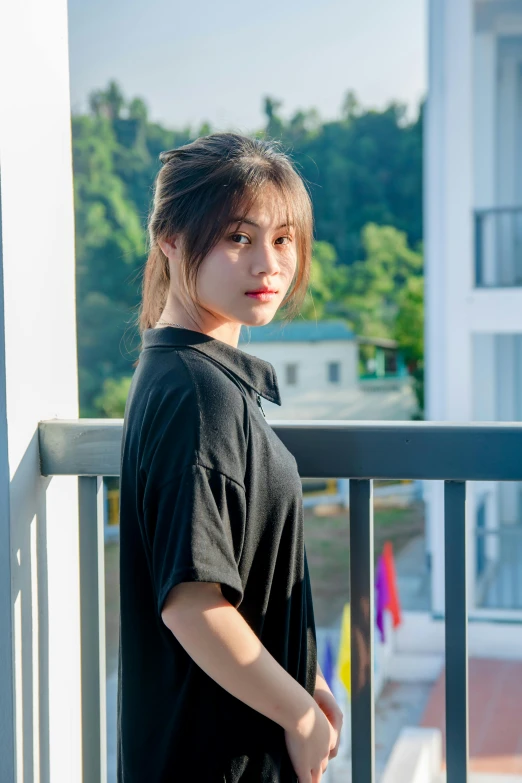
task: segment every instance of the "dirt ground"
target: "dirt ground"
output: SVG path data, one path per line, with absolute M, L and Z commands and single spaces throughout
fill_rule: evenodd
M 318 516 L 313 509 L 305 509 L 305 542 L 310 573 L 314 606 L 315 621 L 317 626 L 329 626 L 337 621 L 342 611 L 343 606 L 349 599 L 349 511 L 342 509 L 333 509 L 325 516 Z M 374 562 L 380 554 L 385 541 L 391 541 L 394 553 L 397 554 L 411 538 L 424 531 L 424 503 L 418 502 L 406 507 L 396 507 L 374 508 Z

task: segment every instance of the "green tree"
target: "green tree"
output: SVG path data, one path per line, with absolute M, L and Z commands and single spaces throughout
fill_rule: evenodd
M 122 377 L 118 379 L 108 378 L 104 380 L 102 393 L 94 399 L 95 404 L 107 417 L 114 418 L 123 418 L 131 381 L 132 377 Z
M 307 318 L 345 317 L 360 333 L 372 336 L 393 336 L 405 343 L 408 319 L 421 319 L 421 309 L 407 281 L 422 275 L 419 245 L 422 234 L 422 104 L 417 120 L 407 122 L 403 105 L 392 103 L 384 111 L 364 110 L 353 92 L 347 91 L 338 120 L 323 122 L 315 109 L 299 109 L 287 120 L 281 116 L 282 102 L 273 96 L 264 97 L 265 126 L 252 135 L 280 139 L 306 182 L 314 204 L 315 233 L 310 288 L 300 316 Z M 141 275 L 146 258 L 146 228 L 154 179 L 160 166 L 159 152 L 180 146 L 213 131 L 209 122 L 171 130 L 151 121 L 146 103 L 138 96 L 128 101 L 117 82 L 111 80 L 105 89 L 93 91 L 89 99 L 89 113 L 72 117 L 76 243 L 78 344 L 81 416 L 111 415 L 118 405 L 112 402 L 132 374 L 138 337 L 134 324 L 141 293 Z
M 317 239 L 330 242 L 334 246 L 341 264 L 352 264 L 362 255 L 361 232 L 366 224 L 372 222 L 381 225 L 391 225 L 406 233 L 410 244 L 414 246 L 422 239 L 422 149 L 423 103 L 416 119 L 408 123 L 404 104 L 392 102 L 382 111 L 362 109 L 353 91 L 348 91 L 342 105 L 340 119 L 321 123 L 316 112 L 297 111 L 286 123 L 280 116 L 282 101 L 265 97 L 266 135 L 280 140 L 291 154 L 300 173 L 308 183 L 313 199 Z
M 315 241 L 313 247 L 310 275 L 310 281 L 306 298 L 300 312 L 301 318 L 319 320 L 336 316 L 335 309 L 329 308 L 329 304 L 335 304 L 338 293 L 342 290 L 345 283 L 347 268 L 339 264 L 335 248 L 329 243 L 322 241 Z
M 351 321 L 356 332 L 364 336 L 373 337 L 393 337 L 401 294 L 409 278 L 422 275 L 423 262 L 421 253 L 413 250 L 408 246 L 405 232 L 399 231 L 392 226 L 379 226 L 371 222 L 362 230 L 362 243 L 365 253 L 364 258 L 354 263 L 347 271 L 346 286 L 342 298 L 347 316 Z
M 406 282 L 397 299 L 398 310 L 395 322 L 394 337 L 400 345 L 406 362 L 412 370 L 423 361 L 424 353 L 424 277 L 411 277 Z
M 89 104 L 92 114 L 97 117 L 104 117 L 112 121 L 120 116 L 121 111 L 125 106 L 125 100 L 122 92 L 116 81 L 110 81 L 106 90 L 97 90 L 92 92 L 89 97 Z
M 395 325 L 394 336 L 400 346 L 415 383 L 414 388 L 420 413 L 416 418 L 423 418 L 424 414 L 424 277 L 413 277 L 408 279 L 398 299 L 398 311 Z

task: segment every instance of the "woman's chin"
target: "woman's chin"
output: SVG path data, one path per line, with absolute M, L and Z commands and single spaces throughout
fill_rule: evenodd
M 257 312 L 252 314 L 243 321 L 245 326 L 261 326 L 265 325 L 269 323 L 273 320 L 276 311 L 271 309 L 269 311 L 267 307 L 266 312 L 262 312 L 261 309 Z

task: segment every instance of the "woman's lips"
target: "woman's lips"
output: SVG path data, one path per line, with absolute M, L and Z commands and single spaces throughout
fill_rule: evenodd
M 270 291 L 265 291 L 261 292 L 246 292 L 246 295 L 252 298 L 254 298 L 260 301 L 269 302 L 277 295 L 276 292 Z

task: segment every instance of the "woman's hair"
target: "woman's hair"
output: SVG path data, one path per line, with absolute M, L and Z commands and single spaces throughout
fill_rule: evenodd
M 304 182 L 285 153 L 280 151 L 278 142 L 251 138 L 233 132 L 223 132 L 205 136 L 179 148 L 161 152 L 159 158 L 163 165 L 155 178 L 153 200 L 148 220 L 148 256 L 143 275 L 142 298 L 138 318 L 140 336 L 145 329 L 153 327 L 160 317 L 166 302 L 170 279 L 168 259 L 159 246 L 158 240 L 167 240 L 177 233 L 182 237 L 180 275 L 185 292 L 196 303 L 196 278 L 199 267 L 204 259 L 220 240 L 235 218 L 244 218 L 266 184 L 274 185 L 281 195 L 287 223 L 293 223 L 297 249 L 297 272 L 281 306 L 288 304 L 290 315 L 297 313 L 306 294 L 309 280 L 314 226 L 311 200 Z

